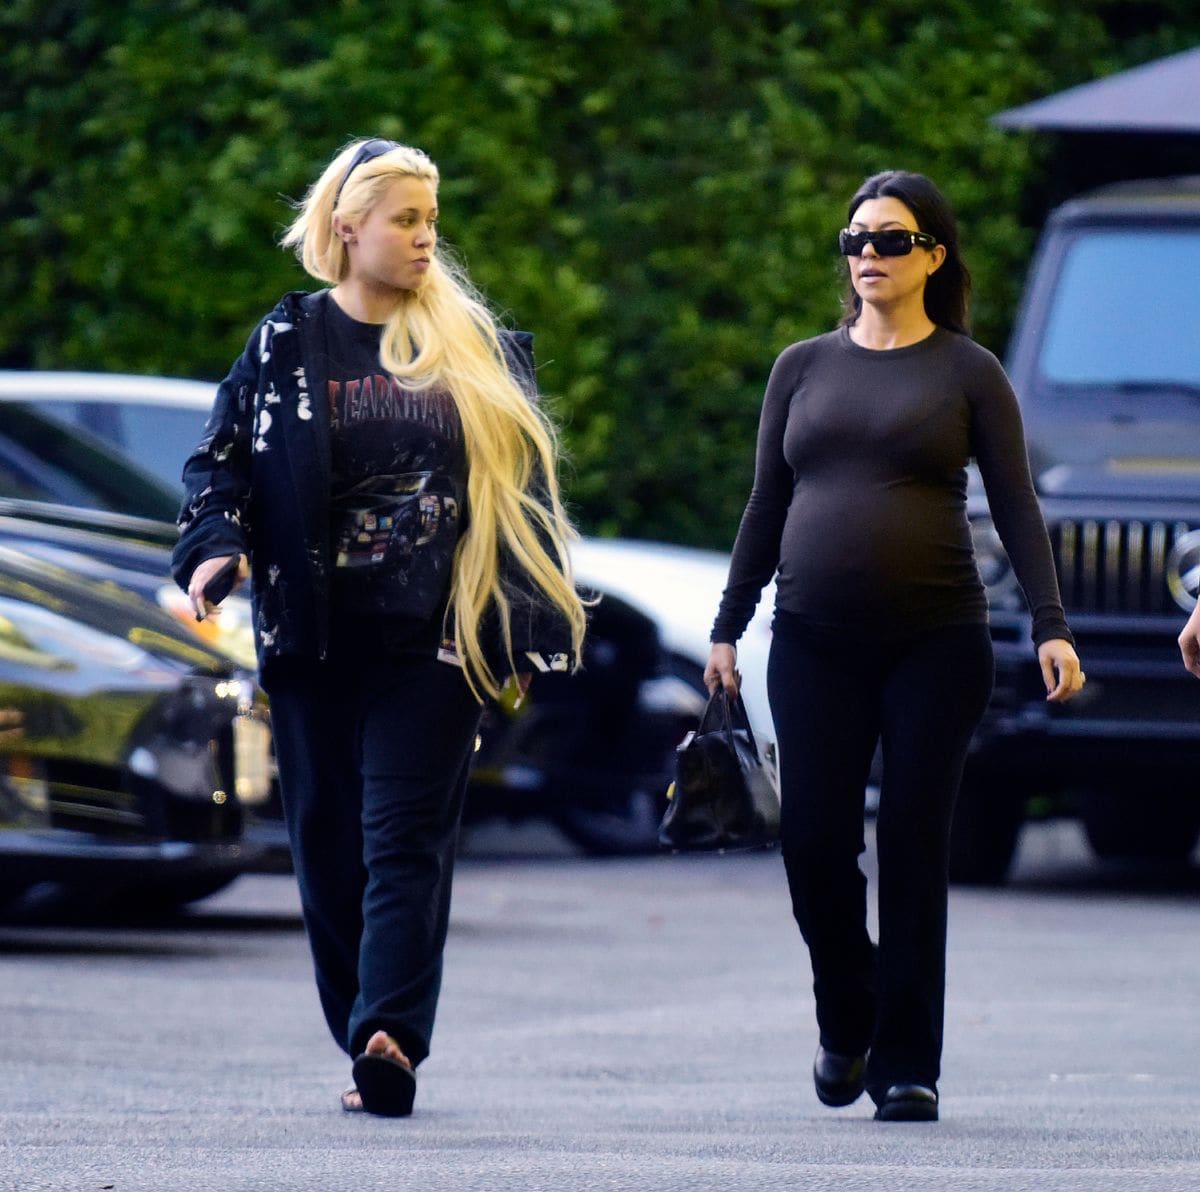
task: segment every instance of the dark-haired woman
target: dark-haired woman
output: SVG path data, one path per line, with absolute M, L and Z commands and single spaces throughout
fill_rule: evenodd
M 845 316 L 836 331 L 792 345 L 778 357 L 769 379 L 759 426 L 754 484 L 739 528 L 705 677 L 710 689 L 737 690 L 735 647 L 768 580 L 778 583 L 767 685 L 780 752 L 782 847 L 795 918 L 811 955 L 819 1039 L 813 1075 L 819 1099 L 828 1106 L 850 1105 L 865 1089 L 886 1121 L 936 1121 L 943 1029 L 948 850 L 951 817 L 969 742 L 991 692 L 993 669 L 986 600 L 974 559 L 966 512 L 967 463 L 973 456 L 984 479 L 992 515 L 1032 610 L 1032 635 L 1050 701 L 1068 700 L 1084 682 L 1061 604 L 1049 541 L 1033 489 L 1017 402 L 999 362 L 966 335 L 969 276 L 960 256 L 954 214 L 938 189 L 922 175 L 896 171 L 869 177 L 852 199 L 839 247 L 850 263 Z M 883 776 L 876 832 L 879 876 L 877 944 L 867 934 L 866 880 L 857 861 L 864 848 L 864 789 L 876 744 L 882 742 Z

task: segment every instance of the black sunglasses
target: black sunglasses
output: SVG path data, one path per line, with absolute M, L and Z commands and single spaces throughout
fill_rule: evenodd
M 334 207 L 336 207 L 344 187 L 350 176 L 357 167 L 389 152 L 399 146 L 398 142 L 382 139 L 373 139 L 363 143 L 356 152 L 346 169 L 339 183 L 335 197 Z
M 885 257 L 909 255 L 916 244 L 929 249 L 937 245 L 937 238 L 928 233 L 903 229 L 887 229 L 876 231 L 852 231 L 847 228 L 839 231 L 839 250 L 843 256 L 860 256 L 867 243 L 871 243 L 878 255 Z

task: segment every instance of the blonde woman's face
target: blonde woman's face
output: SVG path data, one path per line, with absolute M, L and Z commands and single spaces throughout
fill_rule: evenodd
M 349 259 L 349 280 L 375 290 L 414 290 L 419 288 L 431 263 L 437 239 L 437 195 L 432 183 L 414 177 L 402 177 L 392 182 L 372 209 L 357 224 L 341 223 L 341 229 L 346 242 Z

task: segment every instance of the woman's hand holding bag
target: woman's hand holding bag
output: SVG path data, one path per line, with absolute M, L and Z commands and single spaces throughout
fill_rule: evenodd
M 665 847 L 682 850 L 705 850 L 754 847 L 775 843 L 779 838 L 779 797 L 772 779 L 763 764 L 742 701 L 720 685 L 709 700 L 696 731 L 688 734 L 677 750 L 675 780 L 668 794 L 670 802 L 659 829 L 659 842 Z

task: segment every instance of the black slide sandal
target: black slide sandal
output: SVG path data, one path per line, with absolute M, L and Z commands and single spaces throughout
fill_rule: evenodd
M 363 1053 L 355 1059 L 352 1069 L 353 1077 L 361 1098 L 364 1111 L 375 1115 L 396 1117 L 409 1116 L 412 1112 L 416 1088 L 415 1073 L 410 1066 L 381 1054 Z

